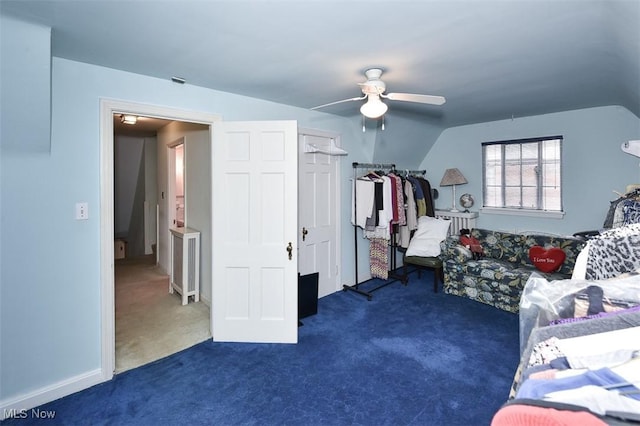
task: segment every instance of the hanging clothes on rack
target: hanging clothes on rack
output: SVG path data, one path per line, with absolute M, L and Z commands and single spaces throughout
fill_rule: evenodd
M 375 215 L 376 210 L 375 209 L 375 187 L 376 181 L 367 175 L 367 176 L 356 179 L 353 180 L 352 197 L 352 210 L 351 223 L 364 229 L 366 228 L 368 219 Z
M 388 176 L 380 175 L 375 187 L 375 200 L 374 215 L 367 220 L 364 234 L 365 238 L 372 239 L 379 239 L 390 240 L 390 225 L 393 219 L 392 189 L 391 184 L 391 180 Z
M 402 178 L 394 173 L 389 173 L 388 175 L 392 180 L 392 185 L 394 208 L 394 220 L 392 224 L 402 225 L 406 225 L 406 220 L 405 201 Z
M 423 177 L 427 170 L 415 170 L 411 171 L 405 171 L 404 192 L 405 196 L 406 216 L 406 225 L 399 227 L 397 239 L 399 247 L 407 248 L 413 231 L 417 229 L 418 225 L 418 217 L 423 216 L 435 216 L 435 211 L 430 182 Z
M 430 184 L 424 177 L 418 177 L 417 180 L 422 190 L 423 195 L 425 200 L 425 216 L 435 217 L 435 209 L 432 196 L 432 192 Z
M 423 193 L 422 187 L 417 177 L 413 176 L 407 176 L 407 179 L 412 185 L 417 208 L 417 217 L 425 216 L 427 211 L 426 204 L 425 196 Z
M 407 172 L 402 177 L 395 169 L 395 165 L 387 164 L 353 163 L 352 208 L 351 221 L 354 226 L 355 282 L 353 286 L 345 285 L 343 289 L 355 291 L 371 299 L 371 292 L 398 280 L 406 284 L 406 276 L 394 276 L 398 247 L 408 247 L 411 234 L 417 228 L 419 216 L 435 216 L 435 211 L 431 187 L 429 181 L 423 177 L 426 170 Z M 367 292 L 359 289 L 360 283 L 358 277 L 358 233 L 357 228 L 361 228 L 363 236 L 369 240 L 369 261 L 371 277 L 387 280 L 387 282 Z M 361 168 L 369 168 L 367 172 L 359 176 L 356 171 Z M 389 278 L 395 278 L 392 282 Z
M 358 253 L 357 227 L 363 228 L 363 236 L 369 240 L 369 259 L 371 278 L 389 279 L 389 247 L 396 245 L 391 241 L 394 237 L 393 227 L 397 225 L 402 218 L 399 205 L 404 206 L 404 199 L 402 191 L 398 193 L 398 178 L 392 173 L 395 169 L 395 165 L 387 164 L 353 163 L 354 172 L 352 190 L 352 210 L 351 221 L 354 226 L 355 262 L 355 284 L 351 286 L 345 285 L 343 289 L 355 291 L 366 296 L 371 299 L 371 292 L 389 284 L 394 281 L 388 282 L 367 292 L 359 290 L 360 283 L 358 276 Z M 357 177 L 356 169 L 369 168 L 369 172 Z M 395 265 L 395 255 L 391 258 Z
M 388 251 L 389 241 L 391 237 L 391 232 L 390 227 L 394 217 L 393 208 L 392 182 L 390 177 L 381 173 L 377 175 L 381 182 L 375 181 L 375 201 L 374 214 L 367 221 L 367 225 L 364 231 L 364 237 L 370 240 L 369 253 L 369 257 L 370 273 L 373 278 L 388 279 L 389 262 Z
M 370 272 L 372 278 L 379 278 L 385 280 L 389 277 L 388 240 L 381 238 L 370 238 L 369 254 Z
M 394 218 L 393 207 L 391 179 L 380 172 L 370 172 L 365 175 L 357 178 L 356 182 L 358 194 L 361 187 L 367 187 L 367 192 L 373 187 L 373 197 L 368 196 L 365 198 L 357 196 L 358 204 L 353 210 L 369 212 L 362 227 L 362 215 L 359 215 L 361 219 L 359 225 L 364 229 L 363 233 L 364 237 L 370 240 L 369 255 L 370 275 L 374 278 L 388 279 L 388 242 L 390 238 L 390 224 Z
M 403 189 L 405 197 L 405 207 L 406 205 L 405 213 L 406 221 L 405 225 L 401 225 L 399 228 L 399 233 L 398 240 L 400 247 L 407 248 L 410 240 L 411 232 L 417 229 L 418 225 L 417 206 L 414 194 L 413 184 L 407 178 L 403 185 Z

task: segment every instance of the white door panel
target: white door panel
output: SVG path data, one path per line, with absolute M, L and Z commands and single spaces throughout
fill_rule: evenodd
M 214 127 L 213 166 L 213 266 L 212 327 L 214 341 L 264 342 L 297 343 L 297 205 L 297 124 L 293 121 L 281 122 L 224 122 Z M 286 250 L 291 242 L 291 258 Z
M 336 291 L 340 288 L 339 283 L 337 233 L 338 202 L 339 196 L 337 185 L 337 171 L 338 157 L 319 153 L 305 153 L 300 148 L 300 171 L 301 181 L 299 193 L 300 200 L 299 217 L 299 240 L 300 254 L 299 267 L 301 275 L 319 272 L 318 294 L 320 298 Z M 319 134 L 299 134 L 299 143 L 302 148 L 306 143 L 318 146 L 329 146 L 334 135 L 324 135 Z

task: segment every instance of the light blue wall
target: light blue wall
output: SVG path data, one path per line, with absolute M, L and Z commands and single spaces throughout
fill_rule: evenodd
M 0 335 L 0 402 L 100 369 L 100 207 L 99 104 L 101 97 L 218 114 L 227 120 L 298 120 L 300 127 L 337 132 L 342 135 L 342 144 L 351 154 L 342 161 L 343 202 L 348 202 L 350 161 L 367 161 L 365 135 L 349 119 L 196 87 L 57 58 L 53 58 L 52 140 L 50 152 L 40 153 L 19 150 L 3 154 L 0 160 L 1 252 Z M 89 221 L 74 220 L 74 206 L 79 200 L 89 203 Z M 344 231 L 342 256 L 347 259 L 353 259 L 352 239 Z M 342 273 L 351 277 L 352 266 L 349 260 Z M 349 229 L 347 214 L 342 227 Z
M 49 152 L 51 81 L 50 80 L 51 70 L 50 54 L 51 48 L 51 28 L 29 23 L 0 15 L 0 73 L 3 77 L 0 81 L 0 146 L 3 151 L 18 149 L 22 151 Z M 31 131 L 23 135 L 20 130 L 27 128 Z M 29 88 L 27 97 L 24 88 Z
M 395 111 L 392 106 L 385 116 L 385 130 L 381 130 L 379 125 L 376 134 L 375 151 L 373 157 L 374 161 L 380 163 L 393 163 L 400 169 L 406 169 L 413 170 L 418 169 L 421 162 L 435 143 L 442 132 L 443 128 L 439 122 L 425 114 L 418 114 L 407 111 Z
M 443 132 L 422 163 L 433 186 L 439 189 L 440 197 L 437 201 L 438 208 L 451 209 L 451 187 L 437 187 L 446 168 L 458 167 L 470 183 L 457 187 L 457 196 L 467 192 L 475 196 L 476 204 L 472 210 L 482 206 L 482 161 L 481 142 L 558 135 L 564 136 L 563 149 L 563 201 L 566 214 L 563 219 L 547 219 L 517 216 L 480 214 L 478 227 L 511 231 L 539 231 L 568 234 L 602 227 L 610 201 L 618 197 L 611 191 L 624 192 L 627 184 L 640 182 L 640 159 L 622 152 L 621 144 L 626 141 L 640 138 L 640 119 L 622 107 L 610 106 L 513 119 L 451 128 Z

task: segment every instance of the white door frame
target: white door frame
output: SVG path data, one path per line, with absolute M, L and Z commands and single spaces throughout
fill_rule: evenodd
M 185 154 L 186 150 L 185 137 L 181 135 L 181 137 L 172 142 L 167 145 L 168 152 L 167 159 L 168 174 L 167 196 L 168 204 L 174 208 L 168 210 L 167 221 L 167 229 L 176 228 L 177 226 L 177 216 L 175 206 L 177 188 L 176 181 L 176 148 L 182 144 L 183 150 L 183 193 L 185 209 L 184 212 L 184 226 L 186 227 L 186 184 L 186 180 L 184 175 L 185 171 L 184 165 L 186 156 Z
M 220 116 L 212 114 L 164 107 L 127 101 L 108 99 L 100 99 L 100 241 L 101 251 L 100 255 L 101 307 L 101 374 L 104 382 L 113 378 L 115 367 L 115 308 L 114 285 L 114 245 L 113 236 L 114 232 L 113 197 L 114 192 L 113 183 L 114 170 L 113 161 L 114 136 L 113 121 L 113 114 L 131 114 L 171 120 L 204 124 L 212 127 L 214 123 L 221 120 Z M 213 132 L 211 130 L 209 144 L 212 143 Z

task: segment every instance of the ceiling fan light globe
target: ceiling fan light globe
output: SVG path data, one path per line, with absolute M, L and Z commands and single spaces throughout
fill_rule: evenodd
M 369 97 L 371 98 L 365 104 L 361 106 L 360 111 L 365 117 L 373 119 L 378 118 L 385 114 L 389 107 L 378 98 L 373 98 Z

